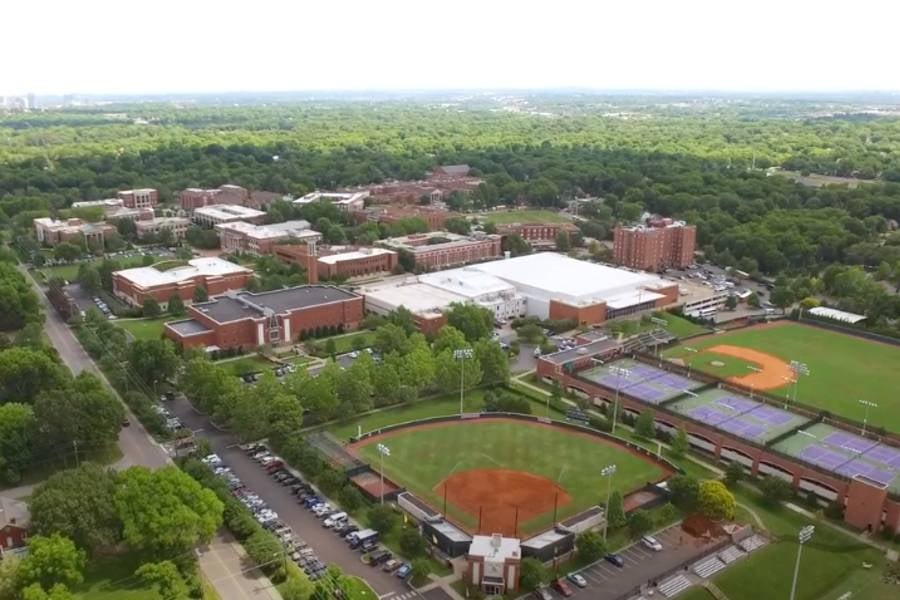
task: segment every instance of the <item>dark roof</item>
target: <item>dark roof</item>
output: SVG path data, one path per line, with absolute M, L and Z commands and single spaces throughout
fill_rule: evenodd
M 284 289 L 258 293 L 244 292 L 219 296 L 207 302 L 194 304 L 194 308 L 202 312 L 214 320 L 221 323 L 240 320 L 247 318 L 259 318 L 265 316 L 268 309 L 277 315 L 314 306 L 340 301 L 345 301 L 360 297 L 358 294 L 333 286 L 319 285 L 306 285 Z
M 603 509 L 598 506 L 594 506 L 583 511 L 561 522 L 560 525 L 567 527 L 575 526 L 583 521 L 597 516 L 603 514 Z
M 601 339 L 577 346 L 568 350 L 561 351 L 542 356 L 541 359 L 546 360 L 555 364 L 564 364 L 580 358 L 593 356 L 611 351 L 619 347 L 620 343 L 614 339 Z
M 167 323 L 167 325 L 182 335 L 192 335 L 211 331 L 207 326 L 200 322 L 193 319 L 188 319 L 179 321 Z
M 469 174 L 470 169 L 469 165 L 465 164 L 459 165 L 443 165 L 439 166 L 436 170 L 450 176 L 465 176 Z
M 429 517 L 435 517 L 440 516 L 440 513 L 411 493 L 405 492 L 400 494 L 398 498 L 401 497 L 425 515 Z

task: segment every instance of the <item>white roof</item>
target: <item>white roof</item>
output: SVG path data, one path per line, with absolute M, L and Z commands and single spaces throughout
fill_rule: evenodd
M 487 294 L 506 292 L 515 293 L 515 289 L 513 285 L 499 278 L 472 268 L 465 267 L 463 268 L 453 269 L 424 274 L 419 277 L 420 281 L 447 291 L 470 298 L 474 298 Z
M 865 316 L 840 310 L 826 307 L 815 307 L 808 310 L 809 313 L 819 317 L 823 317 L 843 322 L 854 324 L 866 319 Z
M 136 285 L 144 288 L 170 284 L 188 280 L 197 276 L 221 276 L 239 273 L 250 273 L 251 270 L 231 262 L 215 257 L 204 257 L 189 260 L 188 265 L 167 270 L 161 271 L 152 266 L 135 268 L 118 271 L 117 274 Z
M 347 252 L 317 257 L 319 261 L 329 264 L 333 264 L 344 261 L 364 258 L 387 254 L 394 254 L 393 251 L 381 248 L 371 247 Z
M 293 220 L 275 224 L 263 225 L 256 225 L 242 221 L 238 221 L 227 223 L 221 223 L 216 225 L 216 230 L 227 230 L 241 233 L 249 237 L 256 239 L 268 239 L 299 235 L 309 230 L 310 224 L 307 220 Z M 311 232 L 317 235 L 319 232 Z
M 238 205 L 211 205 L 194 209 L 194 213 L 215 219 L 254 218 L 265 215 L 265 212 Z
M 363 200 L 370 195 L 368 191 L 352 192 L 327 192 L 315 191 L 307 194 L 293 201 L 296 204 L 306 204 L 318 201 L 329 201 L 334 204 L 349 204 Z
M 73 202 L 72 208 L 100 207 L 110 207 L 123 206 L 123 200 L 118 198 L 110 198 L 98 200 Z
M 510 538 L 497 536 L 475 535 L 472 539 L 468 555 L 484 557 L 493 561 L 502 561 L 508 558 L 521 558 L 520 541 L 518 538 Z
M 470 267 L 512 283 L 520 292 L 540 292 L 545 295 L 575 303 L 584 303 L 605 300 L 622 296 L 635 292 L 640 288 L 654 288 L 675 285 L 651 274 L 610 267 L 571 258 L 558 253 L 544 252 L 508 259 L 481 263 Z
M 664 297 L 664 295 L 642 289 L 638 290 L 607 299 L 606 302 L 608 308 L 613 310 L 625 308 L 634 305 L 656 300 Z
M 422 283 L 416 282 L 403 285 L 392 284 L 367 288 L 361 291 L 365 296 L 367 302 L 372 301 L 387 308 L 394 309 L 403 306 L 415 314 L 435 313 L 447 307 L 452 303 L 457 302 L 462 303 L 466 301 L 466 297 Z

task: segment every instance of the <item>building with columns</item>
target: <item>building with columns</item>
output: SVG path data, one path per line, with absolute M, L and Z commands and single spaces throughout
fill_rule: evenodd
M 480 588 L 488 596 L 501 595 L 518 590 L 521 561 L 520 539 L 503 537 L 500 533 L 488 536 L 484 535 L 476 535 L 472 537 L 472 541 L 467 556 L 467 569 L 465 575 L 466 581 L 472 585 Z

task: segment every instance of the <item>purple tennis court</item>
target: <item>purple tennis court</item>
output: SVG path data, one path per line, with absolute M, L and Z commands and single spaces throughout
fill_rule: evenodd
M 648 404 L 656 405 L 681 395 L 687 390 L 697 389 L 705 384 L 631 359 L 622 359 L 613 363 L 599 365 L 581 372 L 580 375 L 611 390 L 617 390 Z
M 877 441 L 871 440 L 850 434 L 846 432 L 838 431 L 827 436 L 824 440 L 826 444 L 846 449 L 858 453 L 863 453 L 877 445 Z

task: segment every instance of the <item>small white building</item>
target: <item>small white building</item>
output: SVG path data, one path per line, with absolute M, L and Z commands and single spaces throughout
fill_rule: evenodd
M 305 195 L 293 201 L 294 204 L 303 205 L 319 201 L 329 202 L 346 212 L 353 211 L 359 211 L 364 208 L 365 200 L 371 194 L 367 191 L 349 192 L 334 192 L 316 191 Z
M 490 536 L 480 535 L 474 535 L 467 555 L 468 567 L 466 573 L 466 581 L 472 585 L 479 586 L 486 595 L 499 595 L 518 590 L 521 559 L 520 539 L 514 538 L 507 538 L 498 533 Z
M 492 311 L 497 322 L 525 316 L 527 307 L 527 300 L 518 292 L 514 286 L 498 278 L 471 268 L 461 268 L 425 274 L 419 277 L 420 282 L 461 296 L 468 302 L 473 303 Z
M 239 221 L 245 221 L 251 223 L 260 223 L 266 215 L 265 212 L 238 205 L 225 204 L 204 206 L 194 209 L 192 219 L 200 225 L 208 227 L 213 227 L 218 224 Z

